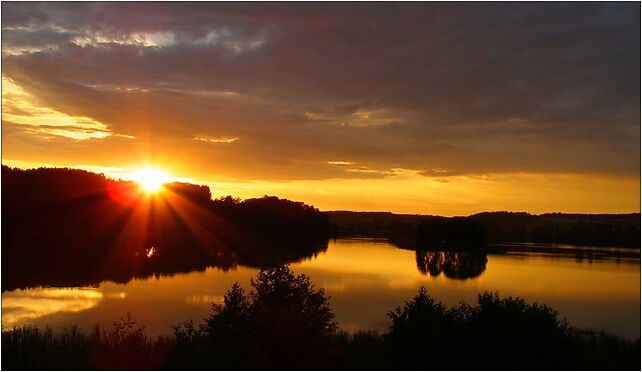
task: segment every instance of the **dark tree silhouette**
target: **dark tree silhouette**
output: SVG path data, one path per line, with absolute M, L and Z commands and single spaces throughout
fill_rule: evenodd
M 306 369 L 312 366 L 321 368 L 328 362 L 327 353 L 337 329 L 333 314 L 323 289 L 315 289 L 309 278 L 302 274 L 297 276 L 286 265 L 261 271 L 250 281 L 254 290 L 247 295 L 237 283 L 225 295 L 223 305 L 214 304 L 212 313 L 196 331 L 192 323 L 186 323 L 174 328 L 179 350 L 201 350 L 210 357 L 199 359 L 203 362 L 194 368 L 217 369 L 236 369 L 240 368 L 263 369 Z
M 405 303 L 403 307 L 398 307 L 388 314 L 392 321 L 389 332 L 384 335 L 387 347 L 396 366 L 400 369 L 428 369 L 432 370 L 459 369 L 463 366 L 457 363 L 459 350 L 455 348 L 452 342 L 454 326 L 453 314 L 448 313 L 445 306 L 427 294 L 427 290 L 422 286 L 417 294 L 412 300 Z
M 309 278 L 302 274 L 296 276 L 286 265 L 274 269 L 258 272 L 256 280 L 251 281 L 254 291 L 252 295 L 252 310 L 258 345 L 257 353 L 262 365 L 269 369 L 302 368 L 311 365 L 323 365 L 325 355 L 322 351 L 330 341 L 329 337 L 336 331 L 337 327 L 333 320 L 334 316 L 323 289 L 315 289 Z
M 465 217 L 455 217 L 446 219 L 432 219 L 426 220 L 419 224 L 417 231 L 417 244 L 420 246 L 436 247 L 440 246 L 461 247 L 470 247 L 485 246 L 487 242 L 487 234 L 486 230 L 482 224 L 472 219 Z
M 468 217 L 482 223 L 488 232 L 488 240 L 496 242 L 524 242 L 528 241 L 529 226 L 537 220 L 538 216 L 523 212 L 483 212 Z
M 500 369 L 564 369 L 572 366 L 572 356 L 567 336 L 568 328 L 565 322 L 558 320 L 556 311 L 544 305 L 528 304 L 521 298 L 501 298 L 495 293 L 485 292 L 479 295 L 476 306 L 461 304 L 449 309 L 429 295 L 422 286 L 413 299 L 389 314 L 392 324 L 385 338 L 394 364 L 401 369 Z
M 489 240 L 497 242 L 524 242 L 570 244 L 580 246 L 599 246 L 640 248 L 640 213 L 607 215 L 569 214 L 554 213 L 538 215 L 533 215 L 522 212 L 485 212 L 469 216 L 481 223 L 487 228 L 489 235 Z
M 206 205 L 211 202 L 211 192 L 209 187 L 201 185 L 197 185 L 188 183 L 176 182 L 167 183 L 162 186 L 167 189 L 190 200 L 198 205 Z

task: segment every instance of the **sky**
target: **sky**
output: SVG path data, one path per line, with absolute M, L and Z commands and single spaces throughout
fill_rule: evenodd
M 2 2 L 2 163 L 20 167 L 57 166 L 80 167 L 120 178 L 146 167 L 158 168 L 180 180 L 209 185 L 214 197 L 229 195 L 245 198 L 272 195 L 305 202 L 324 210 L 388 211 L 452 216 L 499 210 L 532 212 L 624 213 L 640 211 L 640 3 L 84 3 Z

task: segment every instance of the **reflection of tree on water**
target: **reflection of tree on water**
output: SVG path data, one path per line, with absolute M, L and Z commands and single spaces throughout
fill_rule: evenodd
M 2 291 L 42 286 L 60 286 L 64 287 L 97 285 L 104 281 L 126 283 L 133 279 L 140 279 L 204 270 L 213 267 L 226 271 L 241 266 L 268 268 L 313 257 L 327 249 L 328 240 L 323 238 L 277 239 L 262 239 L 258 237 L 247 237 L 234 241 L 228 240 L 223 244 L 205 246 L 183 236 L 183 241 L 176 238 L 142 243 L 125 239 L 117 245 L 102 235 L 95 236 L 87 235 L 71 236 L 67 234 L 36 234 L 26 235 L 4 234 L 3 239 Z
M 466 279 L 478 277 L 485 271 L 487 260 L 486 254 L 481 253 L 461 252 L 437 252 L 416 250 L 416 261 L 418 270 L 425 275 L 437 276 L 442 272 L 447 278 L 454 279 Z

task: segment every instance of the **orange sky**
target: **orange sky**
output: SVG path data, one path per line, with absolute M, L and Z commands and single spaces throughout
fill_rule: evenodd
M 409 214 L 428 214 L 449 216 L 468 215 L 484 211 L 506 210 L 511 211 L 526 211 L 537 214 L 551 212 L 584 213 L 624 213 L 639 212 L 639 179 L 614 179 L 577 175 L 541 174 L 509 174 L 487 175 L 475 177 L 455 176 L 437 180 L 427 178 L 412 170 L 397 169 L 393 175 L 378 180 L 350 179 L 304 180 L 287 182 L 222 180 L 215 176 L 214 181 L 189 178 L 187 173 L 181 173 L 178 167 L 160 166 L 178 181 L 209 185 L 214 198 L 229 195 L 246 198 L 274 195 L 284 198 L 306 202 L 324 210 L 388 211 Z M 112 178 L 130 179 L 139 168 L 111 168 L 73 164 L 57 164 L 103 173 Z M 4 160 L 3 164 L 24 168 L 56 165 Z
M 232 195 L 243 198 L 273 195 L 310 203 L 323 210 L 361 210 L 448 215 L 467 215 L 483 211 L 504 210 L 533 212 L 631 213 L 640 211 L 640 68 L 639 7 L 635 4 L 550 5 L 440 4 L 302 4 L 293 9 L 284 5 L 192 4 L 156 4 L 80 3 L 72 9 L 61 4 L 2 3 L 2 163 L 23 168 L 42 166 L 79 167 L 124 178 L 145 167 L 158 168 L 181 180 L 210 185 L 214 196 Z

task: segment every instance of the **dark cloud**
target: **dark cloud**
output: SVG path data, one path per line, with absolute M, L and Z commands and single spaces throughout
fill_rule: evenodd
M 2 44 L 3 48 L 42 48 L 50 46 L 56 46 L 62 44 L 68 43 L 83 34 L 75 32 L 60 31 L 53 29 L 9 29 L 11 28 L 2 30 L 3 42 Z
M 544 172 L 610 174 L 639 177 L 640 99 L 640 5 L 635 3 L 529 3 L 525 4 L 415 3 L 264 4 L 248 3 L 2 3 L 3 52 L 15 47 L 47 49 L 3 56 L 3 73 L 37 98 L 39 103 L 70 115 L 86 116 L 108 125 L 116 133 L 129 135 L 166 153 L 185 146 L 181 152 L 191 165 L 233 177 L 261 179 L 297 179 L 387 177 L 394 168 L 416 169 L 431 177 L 500 172 Z M 234 143 L 195 143 L 194 137 L 239 137 Z M 103 141 L 106 154 L 123 142 L 93 139 L 84 151 L 95 151 L 97 141 Z M 337 160 L 355 163 L 351 169 L 326 163 Z

